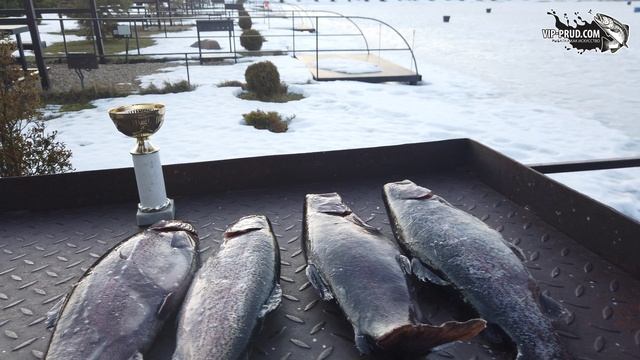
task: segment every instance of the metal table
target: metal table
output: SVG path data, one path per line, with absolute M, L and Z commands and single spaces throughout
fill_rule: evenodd
M 7 33 L 5 34 L 15 35 L 20 58 L 19 60 L 21 64 L 24 71 L 28 70 L 27 69 L 27 65 L 26 60 L 24 53 L 24 49 L 20 33 L 28 32 L 29 30 L 28 25 L 4 25 L 0 24 L 0 33 Z
M 435 191 L 460 208 L 480 218 L 526 251 L 528 268 L 541 285 L 572 312 L 571 320 L 556 327 L 563 343 L 577 359 L 640 359 L 640 268 L 637 261 L 640 224 L 536 172 L 468 139 L 440 142 L 321 153 L 289 155 L 165 166 L 168 193 L 176 199 L 179 218 L 193 222 L 198 230 L 203 260 L 217 252 L 226 225 L 247 214 L 265 214 L 271 219 L 281 247 L 283 298 L 282 307 L 268 316 L 251 349 L 251 359 L 358 359 L 351 329 L 336 303 L 320 301 L 304 274 L 304 260 L 299 248 L 304 194 L 337 191 L 358 215 L 391 237 L 380 189 L 385 182 L 408 178 Z M 51 334 L 44 327 L 45 312 L 64 295 L 96 258 L 139 229 L 135 225 L 135 184 L 132 168 L 100 171 L 30 178 L 0 179 L 0 198 L 4 198 L 0 229 L 0 358 L 15 359 L 42 358 Z M 420 286 L 421 306 L 431 322 L 469 318 L 469 311 L 454 295 Z M 481 336 L 429 354 L 428 359 L 511 359 L 509 350 L 490 346 Z M 169 359 L 173 345 L 174 322 L 169 322 L 146 359 Z

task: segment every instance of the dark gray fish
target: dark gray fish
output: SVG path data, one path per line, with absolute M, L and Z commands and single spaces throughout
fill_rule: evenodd
M 57 321 L 45 359 L 74 360 L 117 360 L 142 359 L 142 355 L 151 344 L 165 321 L 180 305 L 198 265 L 197 236 L 195 229 L 189 224 L 179 221 L 162 221 L 153 225 L 146 230 L 123 241 L 100 259 L 88 270 L 62 302 L 50 313 L 53 323 Z
M 402 255 L 394 242 L 384 236 L 376 229 L 366 224 L 345 205 L 338 193 L 312 194 L 306 196 L 304 212 L 303 249 L 308 264 L 306 272 L 311 284 L 317 289 L 324 300 L 335 298 L 354 328 L 356 346 L 362 354 L 374 351 L 410 354 L 424 354 L 434 347 L 451 341 L 469 339 L 485 329 L 485 321 L 480 319 L 469 320 L 463 323 L 452 321 L 436 326 L 421 323 L 419 311 L 408 283 L 407 274 L 411 271 L 408 259 Z
M 249 216 L 241 218 L 224 232 L 224 241 L 218 253 L 209 259 L 197 273 L 186 297 L 179 318 L 176 348 L 172 359 L 179 360 L 196 360 L 205 359 L 236 360 L 246 355 L 247 347 L 261 320 L 268 313 L 276 309 L 280 304 L 282 292 L 279 284 L 280 270 L 280 262 L 279 247 L 268 219 L 263 216 Z
M 385 184 L 383 195 L 393 230 L 399 243 L 412 257 L 412 271 L 421 280 L 439 285 L 452 285 L 477 312 L 491 324 L 497 325 L 516 345 L 518 351 L 517 360 L 546 360 L 570 358 L 560 344 L 548 317 L 557 318 L 565 316 L 565 311 L 556 301 L 541 293 L 540 289 L 523 264 L 524 257 L 520 249 L 504 240 L 498 232 L 488 227 L 485 223 L 469 214 L 456 208 L 427 189 L 407 180 L 399 182 Z

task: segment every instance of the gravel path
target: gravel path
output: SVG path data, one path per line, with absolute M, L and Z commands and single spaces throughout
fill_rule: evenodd
M 139 84 L 136 79 L 140 76 L 154 74 L 160 69 L 176 65 L 161 63 L 138 63 L 134 64 L 101 64 L 98 69 L 87 71 L 83 71 L 85 87 L 96 86 L 115 86 L 127 90 L 135 90 L 139 88 Z M 66 91 L 72 88 L 81 88 L 80 81 L 74 70 L 68 68 L 66 64 L 50 64 L 49 74 L 53 91 Z

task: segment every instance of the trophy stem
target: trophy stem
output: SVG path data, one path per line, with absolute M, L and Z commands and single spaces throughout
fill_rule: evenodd
M 167 198 L 163 174 L 158 150 L 151 153 L 132 154 L 134 168 L 140 201 L 136 217 L 138 225 L 149 225 L 161 220 L 173 219 L 175 215 L 175 210 L 173 200 Z
M 157 152 L 159 149 L 152 145 L 149 140 L 149 136 L 140 136 L 135 138 L 137 142 L 136 145 L 131 151 L 131 154 L 134 155 L 143 154 L 147 154 Z

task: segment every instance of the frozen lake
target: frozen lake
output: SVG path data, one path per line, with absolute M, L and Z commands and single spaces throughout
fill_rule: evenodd
M 524 163 L 550 162 L 640 155 L 640 125 L 636 117 L 640 109 L 640 50 L 635 44 L 634 29 L 640 29 L 640 15 L 624 2 L 434 2 L 430 1 L 348 2 L 339 0 L 335 3 L 307 1 L 292 3 L 306 9 L 324 9 L 383 20 L 399 30 L 414 47 L 417 63 L 425 83 L 418 86 L 399 84 L 367 84 L 347 81 L 326 83 L 313 82 L 307 69 L 300 61 L 287 57 L 266 58 L 277 64 L 283 80 L 307 97 L 303 100 L 284 104 L 262 103 L 237 99 L 233 88 L 216 88 L 216 84 L 224 80 L 242 80 L 248 62 L 266 59 L 258 58 L 230 66 L 195 66 L 191 68 L 192 80 L 200 86 L 193 92 L 171 95 L 152 95 L 94 101 L 97 108 L 69 114 L 49 122 L 74 152 L 73 165 L 80 170 L 131 166 L 128 151 L 134 141 L 117 133 L 107 116 L 106 109 L 123 103 L 162 102 L 168 106 L 164 128 L 152 140 L 161 147 L 164 164 L 275 154 L 373 146 L 466 137 L 474 138 Z M 553 28 L 553 17 L 546 14 L 550 9 L 571 14 L 577 11 L 587 19 L 589 10 L 610 15 L 630 27 L 629 47 L 612 53 L 566 51 L 563 45 L 542 38 L 542 28 Z M 636 218 L 640 218 L 640 169 L 554 175 L 559 180 Z M 297 115 L 286 134 L 274 134 L 241 125 L 241 114 L 257 109 Z M 400 40 L 374 23 L 359 22 L 372 47 L 400 45 Z M 187 78 L 183 65 L 143 79 L 145 83 Z M 268 23 L 255 21 L 255 26 L 265 34 L 278 33 L 277 19 Z M 405 54 L 381 53 L 384 57 L 408 68 L 411 59 Z M 159 40 L 157 45 L 147 51 L 168 51 L 176 46 L 177 39 Z M 285 45 L 274 40 L 267 43 L 270 49 Z M 337 37 L 326 46 L 344 46 Z M 187 48 L 193 41 L 185 38 L 179 46 Z M 442 15 L 451 15 L 451 23 L 443 23 Z M 330 24 L 339 30 L 345 23 Z M 274 3 L 273 7 L 291 7 Z

